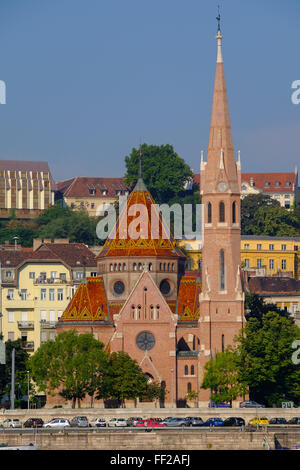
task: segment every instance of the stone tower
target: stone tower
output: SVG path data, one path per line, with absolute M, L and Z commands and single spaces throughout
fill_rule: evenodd
M 223 350 L 229 345 L 233 343 L 233 338 L 243 326 L 244 318 L 244 297 L 242 289 L 240 269 L 240 212 L 241 172 L 240 161 L 235 159 L 222 55 L 222 36 L 219 24 L 217 36 L 217 60 L 207 157 L 206 162 L 201 159 L 200 178 L 200 184 L 203 208 L 204 208 L 203 227 L 202 272 L 202 291 L 200 295 L 200 313 L 201 335 L 205 348 L 205 355 L 210 355 Z

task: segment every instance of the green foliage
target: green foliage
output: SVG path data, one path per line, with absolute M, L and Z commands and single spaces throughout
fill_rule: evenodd
M 293 341 L 300 338 L 300 330 L 291 319 L 279 314 L 280 313 L 270 311 L 263 314 L 261 319 L 253 317 L 248 320 L 244 329 L 237 338 L 238 346 L 236 352 L 236 362 L 239 373 L 239 380 L 243 383 L 248 385 L 250 392 L 250 396 L 271 406 L 275 403 L 280 406 L 280 401 L 292 401 L 299 402 L 300 396 L 300 370 L 299 365 L 293 364 L 292 359 L 293 350 L 292 345 Z
M 29 366 L 32 378 L 35 382 L 41 391 L 53 393 L 58 391 L 67 400 L 72 400 L 74 408 L 77 399 L 80 406 L 80 400 L 84 398 L 87 393 L 91 395 L 100 387 L 104 375 L 107 368 L 107 354 L 104 352 L 102 343 L 95 339 L 91 333 L 79 334 L 75 329 L 58 334 L 54 342 L 49 341 L 43 344 L 29 360 Z
M 300 232 L 300 212 L 298 208 L 291 210 L 286 209 L 280 206 L 279 202 L 264 194 L 259 194 L 255 195 L 248 195 L 242 200 L 241 213 L 241 226 L 242 234 L 247 235 L 283 236 L 290 237 L 299 236 Z
M 99 388 L 97 398 L 115 399 L 122 403 L 126 399 L 134 399 L 143 395 L 147 387 L 147 379 L 135 360 L 131 359 L 127 353 L 121 351 L 119 352 L 114 352 L 109 356 L 108 365 L 105 376 L 104 375 L 102 386 Z
M 6 349 L 6 365 L 0 365 L 0 397 L 3 397 L 6 393 L 9 397 L 11 388 L 12 354 L 12 350 L 15 349 L 15 376 L 16 394 L 21 396 L 27 394 L 27 363 L 29 356 L 27 352 L 22 347 L 22 343 L 21 339 L 14 341 L 8 341 L 5 343 Z
M 192 171 L 182 158 L 180 158 L 171 145 L 160 145 L 162 146 L 142 144 L 141 148 L 142 154 L 142 174 L 144 182 L 157 204 L 167 203 L 171 200 L 180 195 L 185 189 L 185 184 L 192 176 Z M 125 157 L 126 171 L 125 180 L 127 185 L 135 185 L 138 176 L 139 158 L 139 149 L 133 148 L 131 154 Z
M 262 326 L 262 318 L 264 314 L 270 311 L 276 312 L 280 315 L 284 317 L 289 318 L 292 322 L 294 321 L 289 312 L 286 311 L 279 308 L 275 305 L 270 303 L 265 303 L 263 297 L 258 294 L 252 293 L 246 290 L 245 295 L 245 313 L 246 311 L 245 317 L 247 321 L 251 318 L 257 318 Z
M 223 402 L 231 402 L 246 393 L 247 389 L 245 382 L 240 380 L 239 371 L 237 365 L 237 355 L 235 351 L 228 347 L 224 352 L 216 354 L 216 357 L 209 360 L 205 365 L 205 373 L 201 388 L 207 389 L 211 389 L 211 399 L 214 403 L 219 404 Z

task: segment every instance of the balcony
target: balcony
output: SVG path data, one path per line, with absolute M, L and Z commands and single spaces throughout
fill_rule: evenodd
M 66 284 L 69 282 L 65 279 L 56 278 L 52 278 L 40 279 L 38 278 L 34 280 L 34 285 L 41 285 L 58 284 Z
M 41 329 L 55 329 L 56 325 L 57 322 L 55 321 L 50 321 L 42 320 L 41 319 L 40 324 Z
M 34 350 L 34 342 L 32 341 L 26 341 L 21 343 L 23 344 L 21 345 L 24 350 L 30 351 Z
M 25 330 L 32 329 L 30 330 L 34 329 L 34 322 L 24 321 L 18 321 L 18 327 L 20 330 L 25 329 Z

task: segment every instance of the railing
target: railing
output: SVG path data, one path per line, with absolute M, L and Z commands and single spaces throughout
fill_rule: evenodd
M 34 322 L 22 321 L 18 321 L 18 325 L 19 329 L 34 329 Z
M 54 278 L 38 279 L 39 278 L 35 279 L 34 284 L 66 284 L 71 281 L 69 281 L 65 280 L 67 279 Z
M 33 341 L 29 341 L 27 342 L 23 342 L 22 344 L 22 348 L 26 350 L 33 350 L 34 348 L 34 343 Z
M 41 328 L 44 329 L 55 329 L 56 325 L 57 322 L 55 321 L 51 321 L 41 320 L 40 323 Z

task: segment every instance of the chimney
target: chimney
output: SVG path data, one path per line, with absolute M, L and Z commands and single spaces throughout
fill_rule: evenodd
M 35 251 L 41 246 L 43 242 L 42 239 L 37 239 L 39 238 L 33 240 L 33 251 Z

